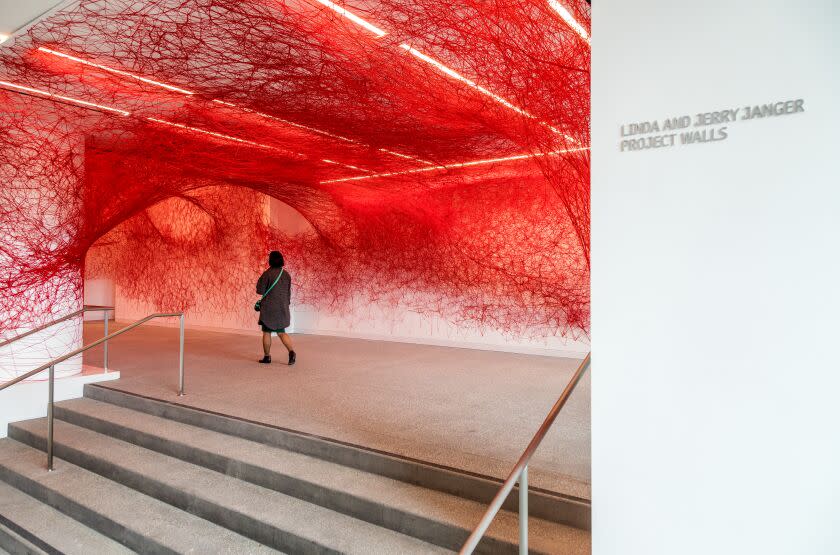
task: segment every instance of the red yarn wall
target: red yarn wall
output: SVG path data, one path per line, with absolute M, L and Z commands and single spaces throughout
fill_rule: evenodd
M 381 302 L 482 329 L 498 329 L 521 336 L 587 332 L 589 320 L 589 44 L 546 1 L 499 1 L 375 0 L 341 4 L 368 27 L 318 1 L 154 0 L 140 3 L 85 1 L 46 18 L 2 50 L 0 73 L 0 332 L 32 317 L 25 291 L 35 291 L 42 307 L 67 296 L 66 288 L 43 286 L 46 277 L 76 276 L 92 246 L 98 254 L 86 268 L 88 275 L 113 275 L 125 290 L 166 310 L 199 308 L 203 291 L 251 288 L 269 249 L 282 250 L 293 268 L 298 301 L 340 311 L 348 299 Z M 310 222 L 313 233 L 290 235 L 272 227 L 263 214 L 264 194 L 286 202 Z M 588 4 L 564 4 L 583 27 L 589 29 Z

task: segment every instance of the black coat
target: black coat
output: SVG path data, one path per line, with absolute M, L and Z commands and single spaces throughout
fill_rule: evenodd
M 288 272 L 284 269 L 282 275 L 277 283 L 262 301 L 259 316 L 260 323 L 273 330 L 277 330 L 288 327 L 290 323 L 290 316 L 291 278 Z M 259 278 L 256 285 L 256 292 L 260 295 L 264 294 L 278 276 L 281 268 L 268 268 Z

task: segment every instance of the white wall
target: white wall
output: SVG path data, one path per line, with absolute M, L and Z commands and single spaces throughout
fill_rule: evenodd
M 12 204 L 20 203 L 14 227 L 5 226 L 1 238 L 0 273 L 13 284 L 18 272 L 26 272 L 27 268 L 45 265 L 52 254 L 62 248 L 62 243 L 77 233 L 63 213 L 76 198 L 64 188 L 77 177 L 72 168 L 62 167 L 42 176 L 36 168 L 32 173 L 9 171 L 10 177 L 0 187 L 9 186 L 13 195 Z M 18 297 L 13 308 L 17 329 L 3 330 L 2 339 L 10 339 L 81 309 L 80 272 L 74 269 L 61 269 L 58 273 L 22 290 L 13 292 Z M 0 384 L 31 371 L 81 346 L 83 338 L 81 318 L 72 318 L 0 347 Z M 6 422 L 46 415 L 46 387 L 36 381 L 47 379 L 47 370 L 0 392 L 0 437 L 6 434 Z M 81 394 L 81 389 L 69 387 L 83 370 L 82 355 L 77 355 L 55 366 L 56 383 L 59 395 Z M 80 136 L 57 142 L 46 156 L 57 154 L 80 156 L 82 141 Z M 28 143 L 40 138 L 27 130 L 12 132 L 19 141 Z M 37 166 L 42 160 L 33 159 L 28 162 Z M 52 241 L 44 240 L 57 230 Z M 32 246 L 40 238 L 43 244 Z M 0 16 L 0 23 L 8 20 Z
M 0 254 L 0 273 L 13 284 L 17 273 L 44 264 L 50 253 L 61 248 L 60 239 L 40 245 L 41 252 L 33 252 L 32 237 L 41 238 L 50 236 L 43 229 L 54 231 L 66 223 L 60 219 L 58 205 L 72 202 L 50 187 L 55 187 L 59 176 L 71 181 L 75 176 L 70 168 L 58 168 L 49 176 L 21 174 L 0 186 L 8 186 L 15 195 L 12 201 L 20 211 L 15 227 L 3 226 L 4 234 L 0 239 L 3 248 Z M 81 297 L 78 290 L 80 274 L 77 270 L 64 269 L 57 274 L 44 278 L 33 286 L 15 292 L 19 297 L 13 308 L 17 328 L 5 330 L 0 339 L 6 340 L 61 318 L 81 308 Z M 0 347 L 0 383 L 35 369 L 51 360 L 80 346 L 82 341 L 81 318 L 72 318 Z M 56 366 L 56 377 L 78 374 L 82 369 L 82 357 L 76 356 Z M 78 141 L 55 144 L 56 151 L 64 155 L 72 155 Z M 16 138 L 21 141 L 30 141 L 34 138 L 27 132 L 16 133 Z M 73 235 L 77 230 L 65 229 L 58 237 Z M 29 164 L 40 162 L 28 160 Z M 17 176 L 13 170 L 9 175 Z
M 569 337 L 528 338 L 507 336 L 497 330 L 477 330 L 461 325 L 457 325 L 432 315 L 424 315 L 383 304 L 356 306 L 350 310 L 342 309 L 342 313 L 318 310 L 311 306 L 297 305 L 292 307 L 292 332 L 296 332 L 359 338 L 463 347 L 555 356 L 563 356 L 583 358 L 589 350 L 589 344 L 583 333 L 579 333 L 580 339 Z M 289 233 L 305 233 L 312 228 L 301 215 L 280 201 L 270 198 L 269 205 L 270 220 L 272 225 Z
M 494 330 L 479 331 L 454 324 L 437 317 L 423 315 L 386 306 L 366 305 L 348 313 L 341 314 L 320 310 L 308 305 L 299 305 L 292 303 L 291 310 L 291 325 L 288 332 L 449 346 L 523 353 L 547 356 L 582 358 L 589 352 L 589 344 L 585 338 L 577 339 L 570 337 L 530 338 L 512 338 Z M 241 296 L 241 310 L 223 313 L 188 311 L 184 321 L 188 328 L 223 331 L 259 335 L 257 316 L 251 307 L 257 297 L 250 294 L 250 289 Z M 126 297 L 121 289 L 116 287 L 116 318 L 124 322 L 135 321 L 158 310 L 153 304 Z M 177 319 L 151 321 L 148 325 L 177 326 Z
M 838 332 L 840 308 L 840 172 L 837 161 L 840 85 L 840 4 L 830 0 L 795 4 L 779 0 L 752 2 L 665 0 L 600 0 L 593 5 L 593 75 L 592 268 L 594 553 L 627 555 L 756 554 L 840 554 L 840 362 Z M 636 152 L 620 152 L 620 124 L 799 98 L 804 99 L 805 113 L 732 123 L 725 141 Z
M 113 307 L 116 299 L 115 294 L 115 285 L 113 279 L 106 278 L 84 279 L 84 305 L 111 306 Z M 107 315 L 108 319 L 114 319 L 115 315 L 113 311 L 108 311 L 107 313 L 99 312 L 86 312 L 84 317 L 85 321 L 100 321 Z
M 0 439 L 7 436 L 9 423 L 24 420 L 43 417 L 47 415 L 48 395 L 48 380 L 42 379 L 37 381 L 25 381 L 0 392 Z M 101 369 L 88 367 L 86 372 L 56 380 L 54 394 L 54 402 L 82 397 L 85 384 L 119 379 L 121 372 L 102 373 Z
M 580 339 L 570 337 L 526 338 L 506 336 L 501 331 L 472 329 L 462 325 L 455 325 L 441 318 L 392 307 L 386 304 L 366 304 L 356 307 L 342 307 L 341 311 L 324 311 L 311 306 L 296 304 L 293 290 L 291 333 L 303 333 L 486 349 L 544 355 L 583 358 L 590 349 L 584 333 L 579 333 Z M 185 320 L 187 327 L 252 333 L 258 336 L 257 316 L 252 307 L 257 298 L 253 292 L 253 285 L 248 283 L 237 295 L 234 309 L 215 310 L 201 307 L 188 311 Z M 297 234 L 313 231 L 310 224 L 296 211 L 281 201 L 266 197 L 265 218 L 274 227 L 286 233 Z M 134 321 L 156 311 L 156 307 L 151 303 L 127 297 L 122 289 L 117 285 L 115 295 L 116 317 L 124 321 Z M 104 287 L 88 279 L 86 283 L 86 300 L 89 286 L 91 292 L 100 292 Z M 150 325 L 177 325 L 175 319 L 169 322 L 158 320 Z M 294 276 L 295 260 L 287 260 L 288 266 Z M 230 291 L 205 293 L 229 296 Z
M 293 306 L 292 322 L 294 332 L 357 338 L 460 347 L 562 357 L 583 358 L 589 351 L 589 344 L 583 335 L 578 339 L 570 337 L 525 338 L 507 336 L 497 330 L 479 330 L 453 323 L 432 315 L 423 315 L 382 305 L 368 305 L 358 308 L 348 315 L 342 315 L 317 310 L 309 306 Z
M 82 340 L 81 318 L 74 318 L 54 325 L 0 348 L 0 383 L 35 369 L 49 361 L 81 346 Z M 67 299 L 58 301 L 55 305 L 47 307 L 39 306 L 36 300 L 31 301 L 34 309 L 27 317 L 23 326 L 2 335 L 3 339 L 14 337 L 20 334 L 76 311 L 81 307 L 76 300 L 71 298 L 73 283 L 55 284 L 63 280 L 64 276 L 46 283 L 42 290 L 45 295 L 53 289 L 59 287 L 67 294 Z M 56 366 L 56 377 L 72 376 L 82 371 L 82 356 L 76 356 Z M 41 379 L 47 374 L 37 374 L 33 379 Z M 32 292 L 34 300 L 38 298 L 38 292 Z
M 8 35 L 27 27 L 33 22 L 59 5 L 66 4 L 66 0 L 0 0 L 0 33 Z

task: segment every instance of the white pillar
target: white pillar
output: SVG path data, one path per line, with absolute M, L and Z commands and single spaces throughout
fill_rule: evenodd
M 4 248 L 0 255 L 0 278 L 11 287 L 2 292 L 6 297 L 2 306 L 11 313 L 0 314 L 0 322 L 12 323 L 13 329 L 4 329 L 0 337 L 7 339 L 78 310 L 82 303 L 81 268 L 72 268 L 60 263 L 65 249 L 74 239 L 81 216 L 76 203 L 80 197 L 82 157 L 82 137 L 73 135 L 53 137 L 25 128 L 9 127 L 0 144 L 0 181 L 0 202 L 7 211 L 0 220 L 0 240 Z M 73 318 L 0 348 L 0 383 L 30 371 L 82 345 L 82 319 Z M 7 422 L 46 415 L 46 371 L 0 392 L 0 437 L 5 436 Z M 57 379 L 77 374 L 83 369 L 81 355 L 55 367 Z M 61 168 L 52 164 L 50 160 L 65 160 L 68 152 L 77 152 L 76 163 Z M 44 268 L 52 276 L 26 286 L 38 270 Z
M 82 318 L 73 318 L 40 331 L 0 348 L 0 382 L 6 381 L 38 367 L 50 360 L 79 347 L 82 343 Z M 52 306 L 48 312 L 29 315 L 26 323 L 15 330 L 10 330 L 5 337 L 12 337 L 73 312 L 81 308 L 81 298 L 73 289 L 77 288 L 78 279 L 69 279 L 65 276 L 46 284 L 44 290 L 50 290 L 57 286 L 68 293 L 64 298 Z M 82 358 L 78 355 L 56 366 L 56 377 L 63 377 L 79 373 L 82 369 Z M 46 378 L 46 371 L 31 378 L 34 380 L 41 380 Z M 67 283 L 54 283 L 60 280 L 67 280 Z

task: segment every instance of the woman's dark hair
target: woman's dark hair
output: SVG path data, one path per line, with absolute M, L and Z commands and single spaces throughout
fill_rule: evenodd
M 278 251 L 271 251 L 269 255 L 269 259 L 268 260 L 270 267 L 275 268 L 280 268 L 284 266 L 284 259 L 282 254 Z

